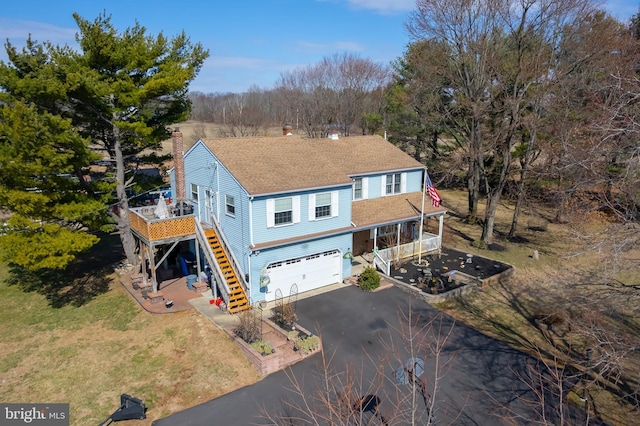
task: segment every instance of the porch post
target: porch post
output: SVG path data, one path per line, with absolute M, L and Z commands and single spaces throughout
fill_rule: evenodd
M 397 237 L 396 252 L 397 259 L 399 262 L 400 256 L 400 237 L 401 225 L 399 222 L 397 225 Z
M 153 250 L 153 243 L 150 243 L 149 248 L 149 267 L 151 272 L 152 278 L 151 276 L 153 286 L 153 290 L 154 294 L 157 293 L 159 285 L 157 279 L 155 262 L 155 258 Z M 146 275 L 146 264 L 145 266 L 145 277 Z
M 442 245 L 443 224 L 444 213 L 439 216 L 439 227 L 438 231 L 439 243 L 439 247 L 437 248 L 441 249 Z
M 195 239 L 196 257 L 196 264 L 197 282 L 199 282 L 201 278 L 201 273 L 200 252 L 200 248 L 201 250 L 200 244 L 197 238 Z
M 146 244 L 144 244 L 141 239 L 140 242 L 140 247 L 141 263 L 140 267 L 142 278 L 143 287 L 147 287 L 147 283 L 146 260 Z
M 377 227 L 375 227 L 374 230 L 374 252 L 377 248 Z

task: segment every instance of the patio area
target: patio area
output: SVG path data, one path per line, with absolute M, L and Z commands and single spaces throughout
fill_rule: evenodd
M 190 309 L 194 306 L 188 301 L 195 298 L 201 298 L 212 299 L 212 293 L 208 286 L 200 284 L 190 290 L 187 285 L 187 277 L 185 276 L 165 279 L 159 283 L 158 292 L 154 295 L 150 285 L 145 286 L 142 284 L 141 275 L 137 272 L 129 271 L 120 275 L 120 280 L 123 286 L 135 301 L 139 303 L 145 310 L 151 313 L 158 314 L 172 313 Z

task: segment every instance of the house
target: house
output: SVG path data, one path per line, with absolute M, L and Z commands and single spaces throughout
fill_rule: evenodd
M 235 292 L 244 306 L 304 292 L 342 281 L 352 275 L 353 258 L 367 254 L 380 271 L 389 274 L 392 260 L 437 250 L 441 247 L 444 208 L 433 207 L 423 191 L 426 168 L 380 136 L 333 137 L 325 139 L 313 139 L 294 136 L 198 140 L 186 153 L 182 152 L 182 135 L 177 130 L 173 135 L 175 164 L 170 173 L 176 219 L 195 218 L 178 237 L 189 239 L 199 270 L 205 262 L 210 266 L 219 290 L 232 307 Z M 163 244 L 176 244 L 176 236 L 161 239 Z M 420 223 L 421 214 L 432 219 L 426 227 Z M 148 244 L 150 240 L 144 230 L 136 234 Z M 178 210 L 188 205 L 187 215 Z

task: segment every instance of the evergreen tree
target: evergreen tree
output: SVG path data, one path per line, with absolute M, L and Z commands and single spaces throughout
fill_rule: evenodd
M 188 119 L 190 106 L 187 96 L 189 82 L 195 78 L 209 53 L 199 44 L 192 44 L 184 32 L 169 40 L 162 33 L 151 37 L 139 23 L 119 33 L 111 23 L 111 17 L 104 12 L 92 22 L 73 14 L 80 31 L 75 36 L 81 50 L 76 51 L 66 46 L 60 46 L 28 40 L 26 47 L 20 52 L 8 42 L 6 46 L 10 64 L 0 63 L 0 87 L 13 99 L 23 99 L 34 107 L 38 114 L 50 114 L 70 120 L 71 132 L 75 132 L 87 141 L 89 146 L 108 157 L 115 177 L 116 201 L 118 208 L 116 221 L 127 260 L 135 265 L 135 244 L 131 233 L 127 210 L 129 201 L 126 189 L 132 183 L 135 169 L 147 159 L 143 154 L 156 151 L 161 147 L 160 143 L 169 137 L 168 125 Z

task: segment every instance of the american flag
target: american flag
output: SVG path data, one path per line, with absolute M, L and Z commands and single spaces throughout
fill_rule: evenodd
M 440 196 L 437 191 L 433 185 L 431 180 L 426 170 L 425 169 L 426 178 L 425 176 L 426 190 L 432 202 L 432 206 L 437 207 L 439 207 L 442 200 Z

